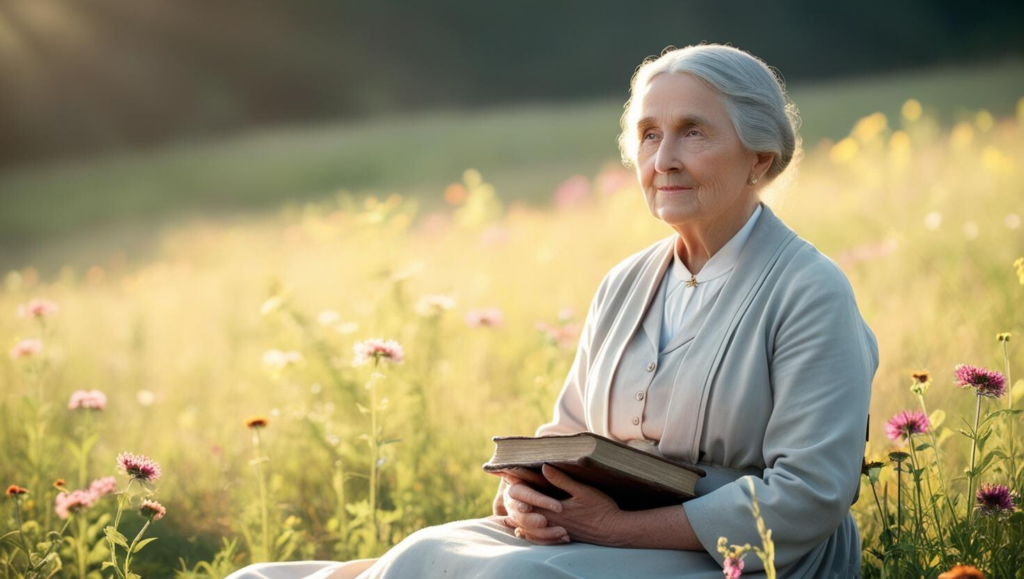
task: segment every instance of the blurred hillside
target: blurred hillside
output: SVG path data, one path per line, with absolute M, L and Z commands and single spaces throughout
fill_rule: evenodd
M 0 168 L 134 149 L 174 140 L 221 134 L 255 126 L 379 117 L 396 113 L 520 103 L 625 98 L 630 75 L 644 57 L 659 53 L 665 46 L 726 41 L 764 58 L 794 82 L 953 63 L 988 62 L 1007 56 L 1024 54 L 1024 3 L 1002 1 L 979 3 L 915 0 L 901 2 L 809 3 L 786 0 L 760 6 L 734 0 L 711 2 L 653 0 L 633 6 L 614 1 L 482 3 L 448 0 L 425 3 L 406 0 L 364 2 L 317 0 L 278 2 L 246 0 L 4 0 L 0 12 Z

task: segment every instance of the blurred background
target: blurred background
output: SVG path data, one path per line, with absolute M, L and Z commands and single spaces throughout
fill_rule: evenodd
M 649 2 L 641 8 L 604 0 L 584 4 L 526 1 L 492 6 L 453 0 L 427 3 L 399 0 L 372 2 L 324 1 L 60 0 L 4 0 L 0 10 L 0 268 L 34 263 L 47 270 L 81 258 L 82 240 L 107 250 L 142 251 L 154 225 L 185 215 L 211 216 L 274 208 L 287 200 L 321 198 L 340 188 L 392 190 L 421 197 L 456 179 L 466 166 L 481 169 L 507 197 L 541 203 L 566 175 L 591 172 L 618 155 L 613 142 L 631 74 L 642 59 L 665 48 L 707 41 L 729 43 L 754 53 L 781 72 L 804 116 L 803 134 L 810 149 L 822 138 L 841 139 L 857 118 L 879 110 L 892 116 L 905 98 L 917 97 L 947 123 L 981 106 L 997 115 L 1010 113 L 1024 88 L 1024 35 L 1019 34 L 1024 8 L 1019 2 L 882 1 L 812 4 L 787 0 L 757 7 L 744 2 Z M 40 251 L 69 238 L 75 255 Z
M 283 559 L 345 559 L 377 555 L 422 526 L 489 514 L 497 480 L 481 471 L 497 435 L 529 434 L 547 420 L 573 359 L 584 317 L 600 280 L 613 265 L 672 232 L 650 214 L 615 145 L 630 78 L 641 61 L 671 46 L 721 42 L 749 51 L 779 71 L 802 115 L 805 160 L 767 200 L 779 217 L 843 268 L 880 346 L 867 456 L 886 457 L 885 420 L 920 401 L 908 388 L 911 371 L 931 370 L 935 383 L 927 407 L 952 494 L 967 488 L 961 476 L 971 448 L 953 428 L 975 413 L 975 397 L 953 386 L 953 365 L 966 362 L 1020 376 L 1024 255 L 1024 2 L 880 1 L 854 2 L 542 2 L 255 0 L 0 0 L 0 347 L 0 483 L 29 487 L 23 510 L 37 541 L 60 524 L 50 481 L 61 476 L 72 489 L 114 473 L 114 458 L 123 451 L 147 454 L 165 468 L 156 494 L 169 512 L 152 530 L 161 539 L 137 558 L 137 572 L 147 577 L 220 577 L 249 562 Z M 106 498 L 61 550 L 65 577 L 97 577 L 107 553 L 101 529 L 116 507 Z M 372 337 L 395 338 L 404 348 L 404 363 L 381 366 L 387 380 L 372 381 L 370 368 L 353 365 L 353 345 Z M 881 535 L 868 500 L 855 505 L 869 567 Z M 82 408 L 80 390 L 100 390 L 103 408 Z M 1014 377 L 1006 404 L 1024 397 L 1024 381 Z M 14 525 L 13 508 L 0 508 L 0 532 Z M 246 429 L 249 415 L 270 422 L 262 431 Z M 135 515 L 125 518 L 125 534 L 142 527 Z M 1015 332 L 1013 342 L 995 342 L 996 332 Z M 1013 439 L 999 430 L 989 449 Z

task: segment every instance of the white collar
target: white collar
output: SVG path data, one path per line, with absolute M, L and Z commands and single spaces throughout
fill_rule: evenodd
M 729 273 L 735 266 L 746 242 L 750 235 L 758 218 L 762 211 L 762 206 L 759 202 L 756 209 L 743 227 L 718 251 L 711 256 L 708 261 L 697 275 L 698 284 L 709 281 Z M 691 279 L 691 274 L 678 255 L 678 251 L 674 249 L 672 270 L 673 276 L 679 280 L 686 281 Z M 678 233 L 673 244 L 674 248 L 678 248 Z

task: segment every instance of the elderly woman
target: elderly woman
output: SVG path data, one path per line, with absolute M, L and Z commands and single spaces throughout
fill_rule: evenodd
M 675 233 L 622 261 L 605 276 L 592 301 L 572 367 L 555 405 L 553 420 L 537 429 L 537 435 L 591 431 L 680 463 L 697 465 L 708 473 L 697 485 L 697 497 L 679 505 L 641 511 L 622 511 L 608 496 L 546 465 L 542 474 L 572 497 L 557 501 L 508 474 L 500 483 L 493 516 L 418 530 L 379 559 L 327 565 L 305 563 L 248 570 L 244 577 L 529 577 L 533 578 L 654 577 L 721 578 L 723 561 L 716 548 L 720 536 L 735 544 L 761 544 L 751 512 L 751 481 L 775 546 L 775 563 L 781 577 L 851 577 L 859 575 L 860 539 L 849 509 L 858 491 L 871 384 L 878 362 L 877 342 L 860 314 L 850 284 L 838 266 L 791 230 L 758 196 L 785 171 L 800 150 L 796 113 L 777 78 L 762 61 L 741 50 L 722 45 L 700 45 L 672 50 L 644 63 L 634 76 L 619 141 L 625 163 L 634 166 L 650 212 Z M 746 572 L 763 570 L 758 558 L 747 557 Z

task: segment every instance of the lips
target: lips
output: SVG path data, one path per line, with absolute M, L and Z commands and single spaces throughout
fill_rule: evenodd
M 693 189 L 689 187 L 659 187 L 657 189 L 660 191 L 671 192 L 675 192 L 691 190 Z

